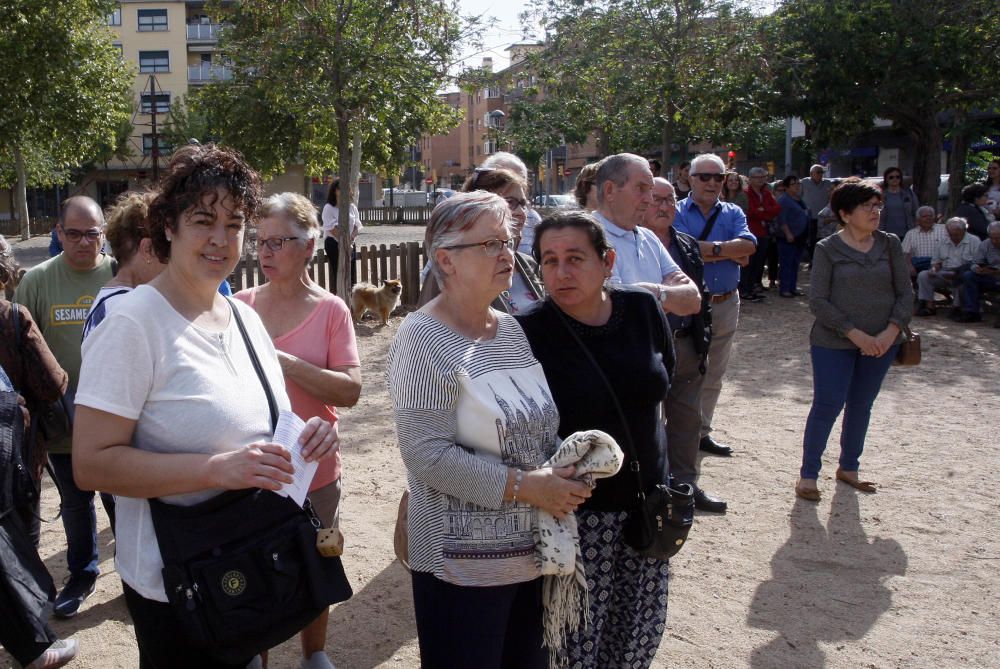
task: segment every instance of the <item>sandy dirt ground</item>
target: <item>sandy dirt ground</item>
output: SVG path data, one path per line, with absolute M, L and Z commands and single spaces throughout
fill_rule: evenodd
M 704 458 L 702 486 L 730 502 L 727 515 L 699 514 L 688 545 L 673 561 L 668 624 L 654 667 L 756 668 L 829 667 L 885 669 L 900 667 L 1000 667 L 997 602 L 1000 594 L 1000 517 L 996 488 L 1000 419 L 1000 330 L 985 325 L 961 326 L 939 317 L 916 322 L 924 339 L 924 362 L 919 368 L 892 369 L 877 401 L 862 463 L 864 477 L 882 484 L 877 495 L 864 495 L 835 482 L 838 430 L 832 437 L 819 484 L 824 496 L 819 504 L 797 501 L 792 493 L 801 453 L 801 436 L 812 393 L 807 333 L 812 322 L 805 301 L 773 298 L 745 307 L 717 418 L 717 437 L 738 449 L 733 458 Z M 404 482 L 384 380 L 384 357 L 401 320 L 394 317 L 388 327 L 357 326 L 365 387 L 358 406 L 343 412 L 345 566 L 356 596 L 333 609 L 328 630 L 328 653 L 340 669 L 419 666 L 408 575 L 392 557 L 392 533 L 398 498 Z M 104 513 L 99 509 L 101 570 L 97 591 L 73 620 L 52 622 L 57 633 L 80 640 L 81 654 L 71 666 L 84 668 L 137 667 L 137 651 L 112 560 L 114 546 Z M 58 584 L 66 578 L 64 534 L 59 522 L 44 526 L 41 554 Z M 291 639 L 272 653 L 271 667 L 297 667 L 298 643 Z M 52 516 L 57 499 L 50 486 L 45 497 L 45 513 Z M 11 659 L 0 651 L 0 667 L 10 666 Z

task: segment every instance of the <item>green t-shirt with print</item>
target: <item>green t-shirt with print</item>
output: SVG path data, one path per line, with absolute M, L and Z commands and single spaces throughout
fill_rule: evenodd
M 89 309 L 101 287 L 112 278 L 112 261 L 108 255 L 99 255 L 97 266 L 91 270 L 74 270 L 60 254 L 29 270 L 22 279 L 15 293 L 15 301 L 24 306 L 30 311 L 53 355 L 69 376 L 69 388 L 76 391 L 81 363 L 81 340 L 83 326 Z M 60 442 L 47 444 L 50 452 L 66 453 L 70 451 L 71 439 L 66 439 Z

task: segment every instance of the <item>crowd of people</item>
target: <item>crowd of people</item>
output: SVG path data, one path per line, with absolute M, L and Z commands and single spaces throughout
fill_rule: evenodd
M 541 218 L 527 203 L 527 167 L 513 155 L 497 153 L 470 175 L 461 192 L 438 203 L 427 226 L 420 305 L 402 321 L 387 356 L 387 382 L 409 494 L 401 506 L 422 667 L 648 667 L 657 652 L 667 621 L 669 561 L 640 554 L 625 528 L 653 486 L 689 484 L 697 510 L 725 514 L 729 504 L 701 487 L 698 452 L 726 457 L 734 450 L 714 436 L 726 418 L 719 401 L 744 302 L 761 303 L 766 291 L 796 299 L 802 260 L 810 262 L 812 404 L 804 423 L 797 498 L 818 502 L 821 461 L 834 423 L 844 414 L 837 480 L 867 494 L 878 488 L 859 474 L 870 413 L 914 311 L 914 284 L 920 317 L 934 314 L 937 291 L 950 294 L 956 319 L 979 321 L 982 291 L 1000 290 L 1000 165 L 991 162 L 989 182 L 963 190 L 963 204 L 945 224 L 903 184 L 899 168 L 887 170 L 881 187 L 853 178 L 834 183 L 817 164 L 803 180 L 792 174 L 770 186 L 762 167 L 741 175 L 711 153 L 679 165 L 676 182 L 659 176 L 660 166 L 634 154 L 615 154 L 581 170 L 574 193 L 580 209 Z M 264 198 L 259 175 L 234 151 L 208 144 L 176 150 L 159 184 L 147 192 L 126 193 L 106 214 L 88 197 L 66 199 L 55 231 L 62 251 L 22 276 L 13 303 L 0 300 L 0 391 L 18 448 L 36 487 L 46 459 L 60 491 L 69 577 L 58 593 L 38 556 L 38 494 L 16 498 L 9 469 L 0 483 L 5 579 L 30 572 L 30 588 L 15 593 L 0 581 L 1 643 L 24 667 L 58 667 L 75 657 L 77 644 L 56 638 L 47 616 L 75 617 L 94 588 L 98 572 L 95 491 L 99 491 L 115 537 L 115 560 L 142 667 L 265 667 L 266 649 L 226 660 L 178 620 L 166 579 L 154 505 L 195 506 L 234 490 L 277 491 L 294 480 L 293 453 L 273 440 L 277 413 L 292 412 L 306 424 L 299 441 L 303 462 L 318 461 L 306 504 L 323 529 L 339 528 L 342 469 L 337 408 L 353 406 L 362 394 L 359 357 L 349 307 L 310 279 L 306 268 L 322 243 L 333 264 L 340 257 L 336 182 L 321 213 L 302 195 L 283 193 Z M 241 257 L 251 224 L 265 283 L 227 298 L 228 277 Z M 326 608 L 301 629 L 302 668 L 332 667 L 325 650 L 329 615 Z M 18 275 L 9 252 L 2 251 L 3 277 Z M 52 426 L 53 407 L 63 407 L 65 430 Z M 360 228 L 360 216 L 350 208 L 350 240 Z

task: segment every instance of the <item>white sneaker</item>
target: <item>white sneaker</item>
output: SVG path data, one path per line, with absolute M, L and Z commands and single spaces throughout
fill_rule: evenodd
M 37 658 L 24 668 L 27 669 L 53 669 L 63 666 L 75 658 L 78 651 L 78 645 L 76 640 L 70 639 L 64 640 L 60 639 L 56 641 Z
M 317 651 L 308 658 L 303 658 L 300 665 L 300 669 L 336 669 L 324 651 Z

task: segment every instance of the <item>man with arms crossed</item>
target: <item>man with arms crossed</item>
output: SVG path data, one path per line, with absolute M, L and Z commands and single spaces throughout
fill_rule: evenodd
M 737 205 L 721 201 L 720 196 L 726 169 L 721 158 L 713 154 L 703 154 L 696 157 L 691 164 L 691 195 L 678 204 L 676 229 L 697 239 L 705 265 L 704 277 L 706 286 L 711 295 L 712 315 L 712 339 L 709 351 L 708 370 L 703 383 L 701 398 L 701 450 L 718 455 L 731 455 L 731 447 L 716 442 L 712 437 L 713 419 L 739 318 L 740 304 L 738 288 L 742 263 L 756 250 L 756 239 L 747 226 L 746 216 Z

